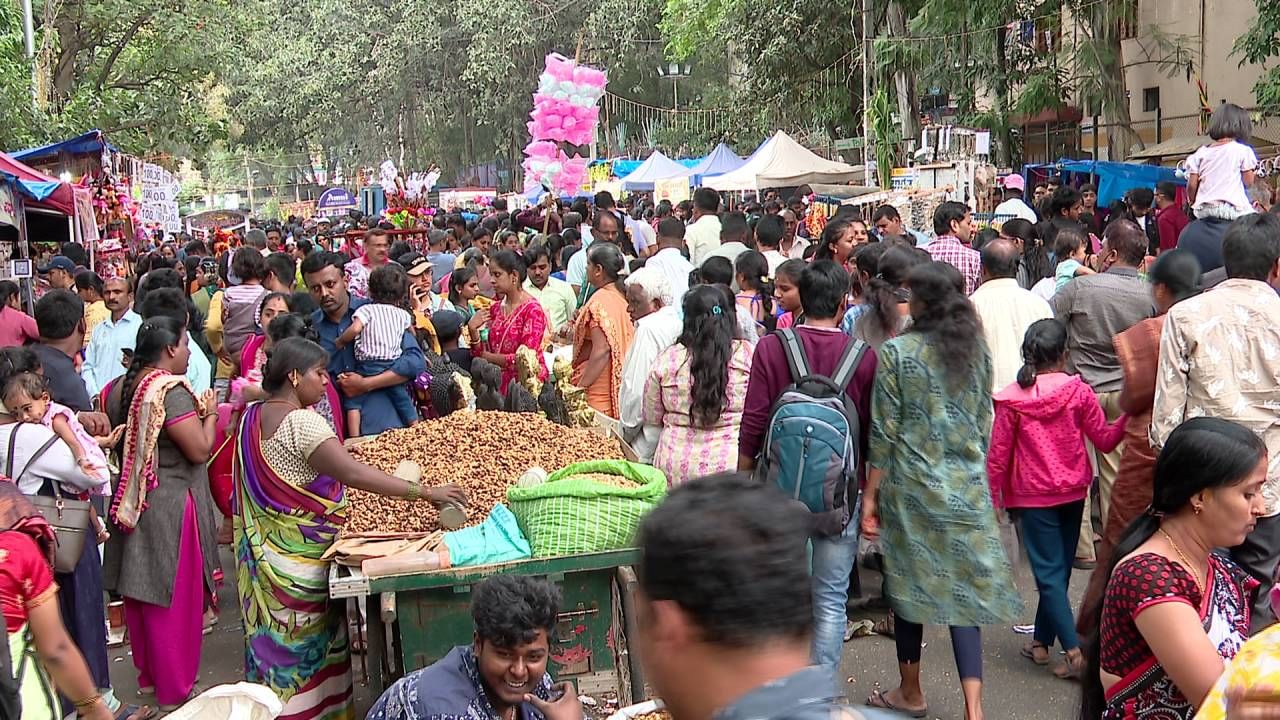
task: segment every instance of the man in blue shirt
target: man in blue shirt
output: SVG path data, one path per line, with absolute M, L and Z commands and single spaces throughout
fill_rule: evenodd
M 369 301 L 352 297 L 348 291 L 342 258 L 334 253 L 318 252 L 306 257 L 301 266 L 304 281 L 312 298 L 320 307 L 311 317 L 321 345 L 331 355 L 327 370 L 344 399 L 365 394 L 361 411 L 361 432 L 366 435 L 377 435 L 387 430 L 403 427 L 387 389 L 393 386 L 411 381 L 426 370 L 425 357 L 411 329 L 404 333 L 401 355 L 388 370 L 372 377 L 364 377 L 355 372 L 354 343 L 337 350 L 336 340 L 351 324 L 354 310 Z
M 475 586 L 472 596 L 474 644 L 456 647 L 443 658 L 394 682 L 379 698 L 368 713 L 368 720 L 583 720 L 583 709 L 572 684 L 565 682 L 553 687 L 547 668 L 551 657 L 551 638 L 555 631 L 561 599 L 559 589 L 546 579 L 515 575 L 493 575 Z
M 141 317 L 132 310 L 133 294 L 132 281 L 127 278 L 111 278 L 104 281 L 103 300 L 111 315 L 96 327 L 86 352 L 81 373 L 89 394 L 94 397 L 112 380 L 124 374 L 123 350 L 132 350 L 135 346 L 137 333 L 142 323 Z

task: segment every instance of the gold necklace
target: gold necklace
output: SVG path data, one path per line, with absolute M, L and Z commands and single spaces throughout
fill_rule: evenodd
M 1204 589 L 1203 582 L 1198 574 L 1198 567 L 1192 564 L 1171 536 L 1161 526 L 1160 532 L 1166 539 L 1178 557 L 1190 572 L 1198 588 L 1203 593 Z

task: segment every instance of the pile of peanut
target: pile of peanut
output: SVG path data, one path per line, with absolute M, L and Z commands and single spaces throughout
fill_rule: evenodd
M 412 460 L 421 467 L 424 487 L 456 482 L 469 494 L 468 526 L 483 522 L 496 503 L 505 502 L 507 489 L 528 469 L 537 465 L 549 473 L 574 463 L 599 459 L 622 459 L 620 443 L 587 428 L 570 428 L 550 422 L 538 414 L 489 411 L 459 411 L 441 419 L 422 421 L 409 428 L 390 431 L 349 450 L 356 459 L 391 474 L 402 460 Z M 342 537 L 365 533 L 403 533 L 432 532 L 438 530 L 438 513 L 428 501 L 408 502 L 348 488 L 348 520 L 341 533 Z

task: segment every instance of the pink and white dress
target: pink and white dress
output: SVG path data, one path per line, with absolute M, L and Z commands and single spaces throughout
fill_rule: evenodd
M 61 417 L 65 419 L 79 442 L 84 457 L 88 458 L 93 469 L 91 472 L 85 472 L 88 476 L 100 481 L 103 485 L 94 490 L 93 494 L 106 495 L 109 481 L 109 472 L 105 452 L 98 444 L 97 440 L 85 429 L 78 419 L 74 411 L 68 407 L 54 402 L 50 402 L 42 419 L 42 424 L 52 430 L 54 418 Z
M 646 426 L 662 428 L 652 464 L 664 472 L 671 488 L 695 477 L 736 469 L 738 461 L 738 440 L 750 373 L 753 348 L 746 340 L 734 340 L 727 370 L 726 397 L 724 407 L 715 425 L 709 428 L 696 426 L 691 416 L 692 382 L 688 349 L 678 343 L 664 351 L 656 361 L 644 387 L 643 421 Z

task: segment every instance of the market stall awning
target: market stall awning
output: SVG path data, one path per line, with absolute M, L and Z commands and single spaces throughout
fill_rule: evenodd
M 28 163 L 33 163 L 56 158 L 63 154 L 72 155 L 82 155 L 100 153 L 105 149 L 116 150 L 106 139 L 104 134 L 101 130 L 95 129 L 76 137 L 35 148 L 31 148 L 10 153 L 13 158 Z
M 659 180 L 683 177 L 688 176 L 688 168 L 681 164 L 671 159 L 659 151 L 655 151 L 636 169 L 621 179 L 624 191 L 653 191 L 655 181 Z
M 1192 154 L 1201 147 L 1214 142 L 1209 136 L 1205 135 L 1176 137 L 1147 147 L 1130 154 L 1129 160 L 1146 159 L 1164 159 L 1171 160 L 1184 158 Z M 1278 145 L 1275 141 L 1254 134 L 1249 144 L 1256 149 L 1269 148 Z
M 747 161 L 740 157 L 725 143 L 719 143 L 711 153 L 700 162 L 688 170 L 694 185 L 700 185 L 704 177 L 724 174 L 738 169 Z
M 19 188 L 22 193 L 30 199 L 29 206 L 52 210 L 68 215 L 74 213 L 74 197 L 71 185 L 40 173 L 6 154 L 0 152 L 0 174 Z
M 794 187 L 804 184 L 821 183 L 836 184 L 850 182 L 858 176 L 859 170 L 848 164 L 825 159 L 805 148 L 784 132 L 780 131 L 763 143 L 738 169 L 724 174 L 705 177 L 702 185 L 721 191 L 736 191 L 757 190 L 774 187 Z

